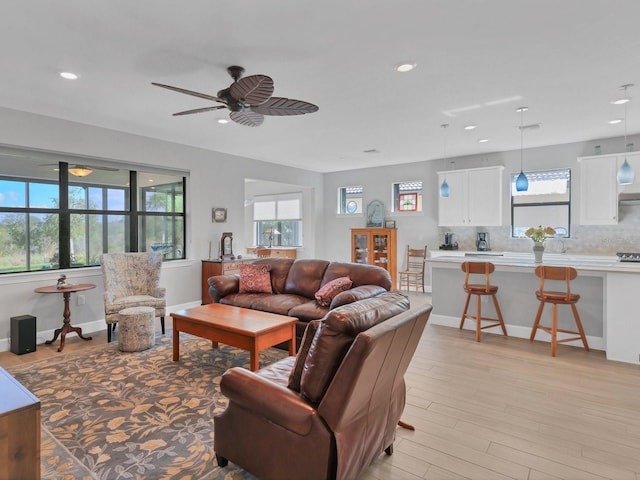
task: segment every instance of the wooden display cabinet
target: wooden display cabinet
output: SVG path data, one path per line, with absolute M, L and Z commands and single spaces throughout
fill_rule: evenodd
M 378 228 L 351 229 L 351 238 L 352 262 L 378 266 L 386 269 L 390 273 L 392 281 L 392 289 L 396 289 L 397 263 L 397 258 L 396 229 Z
M 212 276 L 221 275 L 240 274 L 240 264 L 246 262 L 252 262 L 256 260 L 255 258 L 241 258 L 243 259 L 226 260 L 228 259 L 218 260 L 202 260 L 202 305 L 208 304 L 212 303 L 209 293 L 209 289 L 208 278 Z

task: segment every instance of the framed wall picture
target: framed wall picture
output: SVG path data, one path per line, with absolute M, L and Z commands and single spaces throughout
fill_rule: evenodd
M 221 223 L 226 222 L 227 218 L 227 209 L 225 208 L 221 208 L 216 207 L 212 208 L 212 222 L 219 223 Z
M 396 228 L 395 221 L 393 220 L 386 220 L 385 223 L 385 228 Z
M 406 193 L 404 194 L 400 194 L 398 198 L 398 211 L 417 211 L 417 193 Z
M 370 228 L 382 228 L 384 219 L 384 205 L 381 201 L 377 200 L 373 200 L 368 204 L 367 209 L 367 221 L 366 226 Z

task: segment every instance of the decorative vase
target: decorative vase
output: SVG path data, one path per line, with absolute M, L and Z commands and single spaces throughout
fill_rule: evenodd
M 542 263 L 542 258 L 544 250 L 544 246 L 543 242 L 534 242 L 533 250 L 535 263 Z

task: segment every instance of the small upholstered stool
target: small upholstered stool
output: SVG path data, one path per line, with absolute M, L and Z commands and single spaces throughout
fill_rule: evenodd
M 151 348 L 155 343 L 155 309 L 151 307 L 140 306 L 123 309 L 119 313 L 119 329 L 118 340 L 119 350 L 127 352 L 133 352 L 145 350 Z

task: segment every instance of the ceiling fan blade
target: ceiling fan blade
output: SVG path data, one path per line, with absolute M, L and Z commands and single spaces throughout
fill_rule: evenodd
M 219 106 L 217 106 L 207 107 L 195 109 L 174 113 L 173 116 L 188 115 L 190 114 L 201 113 L 214 110 L 222 109 L 227 108 L 223 105 Z
M 230 115 L 231 120 L 244 126 L 257 127 L 263 124 L 264 118 L 262 114 L 249 110 L 245 110 L 238 112 L 231 112 Z
M 274 84 L 272 79 L 265 75 L 252 75 L 240 79 L 232 84 L 230 88 L 230 93 L 232 97 L 249 105 L 257 105 L 266 101 L 272 96 L 274 89 Z
M 153 85 L 174 91 L 213 101 L 222 102 L 224 103 L 220 98 L 210 95 L 181 88 L 163 84 L 152 82 L 152 86 Z
M 253 111 L 266 115 L 284 116 L 291 115 L 299 115 L 318 111 L 319 109 L 316 105 L 303 101 L 281 97 L 273 97 L 265 102 L 252 108 Z

